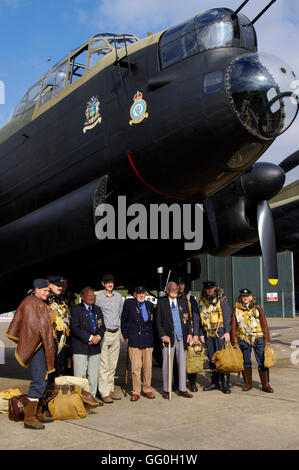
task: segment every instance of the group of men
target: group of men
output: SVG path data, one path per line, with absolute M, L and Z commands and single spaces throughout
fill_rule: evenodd
M 77 377 L 87 377 L 92 395 L 100 399 L 99 404 L 110 404 L 122 398 L 114 391 L 115 374 L 119 357 L 121 341 L 127 342 L 131 365 L 132 387 L 131 402 L 139 401 L 142 393 L 148 399 L 155 399 L 152 387 L 152 359 L 156 333 L 162 346 L 162 398 L 169 399 L 175 380 L 179 396 L 190 398 L 194 396 L 186 390 L 187 377 L 190 391 L 197 392 L 196 374 L 186 374 L 186 364 L 187 350 L 190 345 L 205 344 L 213 381 L 210 385 L 203 387 L 204 392 L 218 389 L 226 394 L 230 393 L 229 374 L 218 373 L 212 360 L 214 353 L 223 347 L 224 343 L 231 341 L 233 347 L 241 349 L 244 359 L 244 392 L 252 389 L 252 374 L 251 351 L 253 347 L 256 358 L 263 391 L 274 392 L 269 383 L 269 370 L 264 367 L 264 347 L 270 344 L 269 330 L 264 312 L 249 289 L 242 289 L 233 312 L 223 292 L 214 281 L 204 281 L 199 303 L 190 292 L 185 292 L 186 288 L 184 278 L 169 282 L 166 288 L 166 296 L 158 300 L 157 307 L 146 299 L 146 286 L 136 286 L 132 297 L 123 301 L 122 297 L 114 288 L 114 276 L 106 273 L 101 280 L 103 289 L 97 294 L 92 287 L 85 287 L 80 294 L 81 302 L 77 304 L 67 290 L 65 280 L 59 276 L 52 276 L 47 279 L 36 279 L 33 283 L 33 288 L 19 306 L 6 335 L 17 343 L 16 358 L 23 367 L 31 366 L 32 379 L 27 397 L 28 401 L 24 409 L 24 427 L 32 429 L 44 429 L 44 423 L 52 420 L 43 413 L 42 399 L 50 382 L 60 375 L 72 374 Z

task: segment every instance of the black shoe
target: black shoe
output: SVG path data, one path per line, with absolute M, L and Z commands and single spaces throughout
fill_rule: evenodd
M 190 383 L 189 388 L 191 392 L 198 392 L 198 387 L 194 384 L 191 385 Z

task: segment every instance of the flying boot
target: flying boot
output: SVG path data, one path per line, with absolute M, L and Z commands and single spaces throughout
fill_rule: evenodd
M 245 368 L 242 372 L 243 379 L 244 381 L 244 385 L 242 389 L 242 391 L 248 391 L 252 389 L 252 368 Z
M 212 373 L 212 382 L 210 386 L 207 386 L 203 388 L 203 391 L 212 391 L 210 390 L 220 389 L 219 380 L 219 373 L 213 370 Z
M 45 426 L 40 423 L 37 419 L 36 415 L 37 415 L 38 400 L 34 401 L 30 401 L 25 405 L 24 410 L 24 428 L 31 429 L 36 429 L 41 430 L 45 428 Z

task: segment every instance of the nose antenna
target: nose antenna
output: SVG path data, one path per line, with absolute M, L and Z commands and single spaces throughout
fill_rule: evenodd
M 252 20 L 250 24 L 252 25 L 256 22 L 257 22 L 260 17 L 276 2 L 276 0 L 272 0 L 258 15 L 253 19 L 255 20 Z

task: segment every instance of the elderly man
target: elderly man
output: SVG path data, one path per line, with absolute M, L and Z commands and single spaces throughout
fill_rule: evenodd
M 114 277 L 110 274 L 105 274 L 102 279 L 102 283 L 104 290 L 97 295 L 96 298 L 95 304 L 101 308 L 103 315 L 106 329 L 102 343 L 98 387 L 103 403 L 113 403 L 113 400 L 119 400 L 122 398 L 114 392 L 114 381 L 115 373 L 119 357 L 121 334 L 120 328 L 121 324 L 121 317 L 123 306 L 123 301 L 122 297 L 118 292 L 114 291 Z
M 27 396 L 28 401 L 24 408 L 24 427 L 31 429 L 45 429 L 41 422 L 50 422 L 53 420 L 45 417 L 42 412 L 42 397 L 47 389 L 48 381 L 48 374 L 54 371 L 54 360 L 55 356 L 54 339 L 51 321 L 53 313 L 45 303 L 50 293 L 49 282 L 43 279 L 37 279 L 33 281 L 34 295 L 27 296 L 18 307 L 12 321 L 9 326 L 6 336 L 17 343 L 15 354 L 17 360 L 24 368 L 30 365 L 32 378 Z
M 212 372 L 212 382 L 210 386 L 204 387 L 203 391 L 210 391 L 216 389 L 220 389 L 219 379 L 221 379 L 221 389 L 223 393 L 227 394 L 231 393 L 229 383 L 229 374 L 221 374 L 215 371 L 215 365 L 212 361 L 214 353 L 222 348 L 225 341 L 230 342 L 230 336 L 231 309 L 227 299 L 223 294 L 223 290 L 218 288 L 215 281 L 204 281 L 202 292 L 199 303 L 200 317 L 200 330 L 201 328 L 200 338 L 201 342 L 206 344 L 208 354 L 210 369 Z
M 188 344 L 192 342 L 192 328 L 188 304 L 186 300 L 178 298 L 178 285 L 174 282 L 169 282 L 166 289 L 167 297 L 159 299 L 156 312 L 158 333 L 164 346 L 162 352 L 163 363 L 162 367 L 163 385 L 163 398 L 168 399 L 169 397 L 170 387 L 172 383 L 172 377 L 174 354 L 176 354 L 178 364 L 179 382 L 179 395 L 190 399 L 194 396 L 187 391 L 186 386 L 186 360 Z M 171 369 L 169 372 L 168 359 L 168 348 L 169 342 L 171 349 Z
M 91 287 L 87 287 L 82 290 L 80 295 L 82 300 L 81 304 L 74 306 L 71 312 L 71 346 L 73 358 L 74 376 L 81 377 L 88 377 L 90 389 L 90 393 L 95 397 L 97 392 L 97 388 L 100 359 L 100 345 L 105 332 L 105 326 L 101 308 L 95 305 L 95 296 L 94 291 Z
M 129 348 L 129 356 L 131 361 L 132 381 L 133 391 L 132 389 L 131 401 L 136 401 L 140 398 L 141 390 L 141 370 L 143 367 L 143 392 L 146 398 L 151 399 L 155 398 L 151 388 L 152 368 L 152 357 L 154 341 L 152 324 L 154 305 L 152 302 L 145 300 L 146 294 L 146 288 L 138 285 L 134 290 L 134 298 L 127 299 L 124 303 L 121 322 L 122 335 Z

